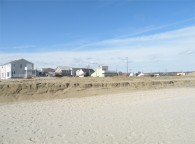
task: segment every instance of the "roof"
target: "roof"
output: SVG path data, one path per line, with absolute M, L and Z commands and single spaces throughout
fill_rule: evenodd
M 81 69 L 84 73 L 85 72 L 93 73 L 95 71 L 93 69 L 89 69 L 83 68 Z
M 55 69 L 59 69 L 58 68 L 62 70 L 62 71 L 65 70 L 70 70 L 71 68 L 72 67 L 64 66 L 59 66 Z
M 73 67 L 70 69 L 75 70 L 79 70 L 83 68 L 73 68 Z
M 14 60 L 7 63 L 3 64 L 4 65 L 17 62 L 18 61 L 22 61 L 23 60 L 29 63 L 33 64 L 33 63 L 22 58 L 23 59 Z
M 45 72 L 55 72 L 55 69 L 49 68 L 42 68 L 42 71 Z
M 115 71 L 107 70 L 102 73 L 106 74 L 117 74 L 117 72 Z

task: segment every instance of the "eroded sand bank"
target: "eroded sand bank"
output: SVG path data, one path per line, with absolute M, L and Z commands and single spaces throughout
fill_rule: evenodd
M 74 77 L 72 78 L 68 77 L 58 78 L 38 78 L 26 80 L 0 80 L 0 103 L 25 101 L 53 99 L 60 99 L 67 98 L 93 96 L 105 94 L 111 94 L 116 93 L 136 91 L 152 89 L 170 88 L 177 87 L 195 87 L 195 76 L 186 76 L 176 77 L 156 77 L 158 78 L 142 77 L 138 78 L 136 77 L 116 77 L 108 78 L 110 77 L 104 78 L 89 78 L 91 77 L 83 78 Z
M 0 143 L 5 144 L 29 144 L 33 143 L 38 144 L 77 144 L 100 144 L 104 143 L 109 144 L 185 144 L 195 144 L 195 88 L 175 88 L 173 89 L 169 89 L 151 90 L 136 92 L 116 94 L 81 98 L 71 98 L 55 100 L 35 102 L 24 102 L 0 105 Z

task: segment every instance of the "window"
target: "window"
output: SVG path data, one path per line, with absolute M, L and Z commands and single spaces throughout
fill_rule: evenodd
M 20 64 L 20 69 L 22 69 L 22 64 Z
M 2 73 L 2 77 L 4 77 L 4 73 Z
M 9 72 L 7 72 L 7 77 L 9 77 Z
M 14 63 L 13 65 L 14 69 L 16 65 Z
M 14 74 L 15 76 L 15 72 L 14 70 Z
M 16 75 L 15 74 L 15 71 L 12 71 L 12 76 Z

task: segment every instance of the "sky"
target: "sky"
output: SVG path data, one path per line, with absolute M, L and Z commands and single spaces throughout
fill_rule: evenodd
M 172 71 L 195 71 L 195 0 L 0 0 L 0 64 L 8 62 L 12 60 L 23 58 L 33 62 L 37 68 L 46 67 L 68 66 L 81 67 L 88 67 L 95 68 L 99 65 L 108 65 L 109 69 L 126 72 L 126 68 L 127 56 L 129 66 L 128 71 L 136 72 L 139 71 L 145 72 Z

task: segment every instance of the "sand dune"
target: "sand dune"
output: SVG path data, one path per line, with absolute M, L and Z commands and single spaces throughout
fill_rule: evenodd
M 195 87 L 195 77 L 189 77 L 185 76 L 183 77 L 168 77 L 148 78 L 144 77 L 140 78 L 117 77 L 109 78 L 72 78 L 68 77 L 60 78 L 41 78 L 26 80 L 14 80 L 0 81 L 0 102 L 11 102 L 29 100 L 54 99 L 73 97 L 82 97 L 98 95 L 116 93 L 139 90 L 155 89 L 164 88 L 181 87 L 185 86 L 187 87 L 191 86 Z
M 195 144 L 195 88 L 175 88 L 173 89 L 169 89 L 151 90 L 127 93 L 89 97 L 79 98 L 71 98 L 56 100 L 33 102 L 24 102 L 0 105 L 0 143 L 5 144 L 29 144 L 33 143 L 38 144 L 77 144 L 100 144 L 104 143 L 109 144 Z

